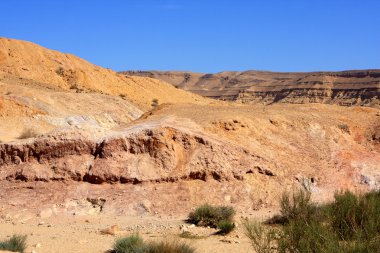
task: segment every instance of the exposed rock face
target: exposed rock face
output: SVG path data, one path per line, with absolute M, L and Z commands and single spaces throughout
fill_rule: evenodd
M 229 72 L 223 72 L 215 74 L 205 74 L 186 72 L 131 71 L 121 72 L 126 75 L 137 76 L 147 76 L 163 80 L 183 89 L 205 96 L 225 100 L 237 101 L 243 103 L 263 103 L 267 104 L 280 102 L 281 103 L 320 103 L 344 105 L 348 106 L 353 105 L 361 105 L 377 107 L 380 106 L 380 70 L 362 70 L 358 71 L 328 72 L 294 73 L 267 72 L 261 71 Z
M 0 211 L 31 209 L 47 212 L 41 214 L 48 216 L 54 213 L 87 213 L 88 207 L 93 211 L 117 214 L 155 212 L 178 212 L 186 213 L 195 206 L 206 203 L 233 205 L 242 210 L 249 211 L 272 206 L 283 191 L 309 185 L 318 200 L 325 200 L 341 189 L 367 190 L 380 188 L 380 110 L 376 108 L 309 104 L 301 106 L 287 103 L 329 103 L 349 105 L 353 104 L 378 106 L 378 71 L 356 71 L 333 73 L 308 73 L 226 72 L 213 75 L 175 72 L 165 73 L 137 73 L 172 81 L 178 86 L 210 97 L 238 101 L 247 105 L 210 100 L 176 88 L 169 84 L 147 77 L 128 77 L 100 68 L 73 56 L 49 50 L 27 42 L 0 39 Z
M 275 205 L 282 192 L 305 186 L 313 190 L 313 197 L 323 201 L 333 196 L 334 192 L 344 189 L 363 191 L 380 188 L 380 150 L 379 133 L 380 117 L 379 108 L 345 107 L 311 104 L 301 106 L 289 104 L 275 104 L 271 106 L 255 105 L 226 105 L 209 106 L 191 105 L 174 105 L 160 106 L 136 121 L 125 126 L 114 127 L 102 133 L 84 128 L 69 132 L 57 132 L 43 136 L 0 144 L 0 208 L 7 210 L 24 208 L 39 211 L 49 208 L 55 213 L 88 213 L 88 199 L 106 200 L 102 212 L 117 214 L 148 212 L 142 205 L 146 199 L 152 203 L 152 210 L 164 213 L 173 212 L 187 213 L 192 207 L 205 203 L 232 205 L 245 212 Z
M 145 129 L 130 133 L 120 133 L 115 136 L 106 138 L 98 142 L 86 139 L 66 139 L 40 138 L 29 143 L 0 144 L 0 180 L 43 181 L 84 181 L 92 183 L 129 183 L 173 181 L 193 179 L 205 180 L 211 178 L 218 180 L 242 179 L 244 174 L 253 167 L 262 166 L 269 163 L 264 159 L 253 155 L 246 150 L 200 135 L 195 135 L 170 127 Z M 269 171 L 269 167 L 264 167 L 262 171 Z

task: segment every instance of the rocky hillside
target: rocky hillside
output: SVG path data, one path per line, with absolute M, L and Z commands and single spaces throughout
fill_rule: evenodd
M 325 87 L 328 79 L 333 89 L 340 88 L 346 93 L 357 86 L 342 82 L 346 80 L 360 80 L 363 92 L 370 89 L 378 77 L 376 71 L 342 77 L 342 73 L 334 77 L 303 76 L 299 73 L 274 75 L 268 72 L 226 73 L 194 76 L 177 73 L 177 77 L 182 80 L 178 85 L 191 88 L 202 87 L 214 93 L 213 97 L 242 101 L 247 104 L 216 101 L 177 88 L 165 82 L 149 77 L 125 76 L 99 67 L 73 56 L 46 49 L 31 43 L 6 39 L 0 39 L 0 218 L 14 212 L 16 218 L 30 211 L 41 215 L 47 210 L 50 215 L 87 213 L 89 207 L 101 202 L 101 210 L 110 214 L 185 214 L 194 207 L 206 202 L 233 206 L 243 214 L 264 208 L 276 208 L 277 200 L 283 191 L 308 186 L 316 199 L 322 201 L 332 197 L 335 191 L 347 188 L 362 191 L 380 188 L 380 109 L 367 107 L 349 107 L 321 104 L 298 105 L 278 102 L 306 103 L 316 101 L 316 94 L 305 97 L 301 94 L 276 99 L 267 92 L 262 93 L 263 98 L 258 97 L 260 87 L 284 92 L 278 87 L 286 87 L 294 93 L 301 87 L 310 92 L 309 87 Z M 358 104 L 375 105 L 379 101 L 366 93 Z M 239 90 L 234 96 L 232 88 L 242 86 L 235 79 L 247 84 L 244 92 Z M 261 81 L 259 86 L 248 86 L 254 76 Z M 289 79 L 299 80 L 304 86 L 290 85 Z M 349 99 L 342 95 L 336 102 L 348 104 Z M 228 88 L 232 95 L 227 96 L 223 90 Z M 320 102 L 333 103 L 332 99 Z M 321 95 L 318 99 L 327 99 Z M 275 77 L 277 84 L 272 84 Z
M 12 203 L 19 200 L 21 190 L 24 205 L 41 211 L 41 207 L 63 206 L 74 201 L 84 201 L 89 198 L 106 200 L 105 211 L 112 213 L 138 213 L 147 199 L 154 210 L 161 213 L 183 213 L 195 206 L 206 202 L 230 205 L 243 212 L 265 208 L 274 208 L 282 191 L 308 186 L 313 192 L 313 197 L 322 201 L 331 198 L 336 191 L 343 189 L 362 191 L 380 188 L 380 112 L 377 108 L 345 107 L 315 104 L 302 106 L 285 104 L 267 106 L 237 106 L 215 105 L 211 106 L 178 104 L 162 106 L 144 115 L 138 120 L 126 126 L 121 126 L 95 134 L 84 127 L 73 132 L 56 132 L 37 137 L 0 144 L 0 191 L 3 195 L 2 206 L 8 210 L 13 210 Z M 38 206 L 29 194 L 39 194 L 43 200 Z M 58 187 L 66 191 L 50 192 Z M 115 188 L 120 192 L 115 195 Z M 30 192 L 27 187 L 33 187 Z
M 0 37 L 0 142 L 13 140 L 23 135 L 35 136 L 59 129 L 74 131 L 79 128 L 91 128 L 96 133 L 135 120 L 144 113 L 163 103 L 191 103 L 208 104 L 209 100 L 195 94 L 178 89 L 167 83 L 147 77 L 126 77 L 111 70 L 99 67 L 75 56 L 47 49 L 33 43 Z
M 4 38 L 0 38 L 0 81 L 4 83 L 15 84 L 18 86 L 27 85 L 37 86 L 56 91 L 74 92 L 97 93 L 120 96 L 125 98 L 137 106 L 141 109 L 146 110 L 151 108 L 152 99 L 157 99 L 159 103 L 175 103 L 200 102 L 205 101 L 201 97 L 176 89 L 164 82 L 149 78 L 143 77 L 126 77 L 118 74 L 111 70 L 99 67 L 73 55 L 50 50 L 30 42 Z
M 232 72 L 223 72 L 215 74 L 204 74 L 188 72 L 161 71 L 127 71 L 122 73 L 128 76 L 140 76 L 156 78 L 172 84 L 177 87 L 194 92 L 203 96 L 225 100 L 230 100 L 245 103 L 261 103 L 268 104 L 280 102 L 281 103 L 320 103 L 344 105 L 362 105 L 380 107 L 380 70 L 352 70 L 354 71 L 330 72 L 289 73 L 258 71 Z

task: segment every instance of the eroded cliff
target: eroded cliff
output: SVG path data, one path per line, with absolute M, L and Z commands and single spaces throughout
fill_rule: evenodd
M 275 103 L 294 103 L 298 104 L 309 103 L 316 103 L 335 104 L 348 106 L 355 105 L 360 105 L 376 107 L 380 107 L 380 70 L 352 70 L 354 71 L 330 72 L 289 73 L 258 71 L 232 72 L 223 72 L 215 74 L 204 74 L 188 72 L 170 72 L 148 71 L 127 71 L 122 73 L 128 76 L 147 76 L 163 80 L 183 89 L 208 97 L 226 100 L 236 101 L 242 103 L 262 103 L 266 104 Z

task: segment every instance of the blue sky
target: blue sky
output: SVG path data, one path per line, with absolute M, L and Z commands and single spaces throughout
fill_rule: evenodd
M 242 0 L 175 0 L 75 0 L 1 0 L 0 5 L 0 36 L 31 41 L 51 49 L 74 54 L 98 65 L 116 70 L 187 70 L 199 72 L 216 72 L 226 70 L 246 70 L 250 69 L 278 71 L 308 71 L 380 68 L 380 0 Z

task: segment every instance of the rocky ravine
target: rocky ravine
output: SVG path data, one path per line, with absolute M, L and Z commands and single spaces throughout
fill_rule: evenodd
M 128 76 L 142 76 L 156 78 L 170 83 L 180 88 L 205 96 L 218 99 L 235 101 L 243 103 L 262 103 L 266 104 L 277 103 L 294 103 L 298 104 L 309 103 L 316 103 L 335 104 L 348 106 L 353 105 L 362 105 L 376 107 L 380 107 L 380 70 L 352 70 L 354 71 L 330 72 L 290 73 L 259 71 L 232 72 L 222 72 L 215 74 L 206 74 L 187 72 L 163 71 L 130 71 L 120 72 Z

